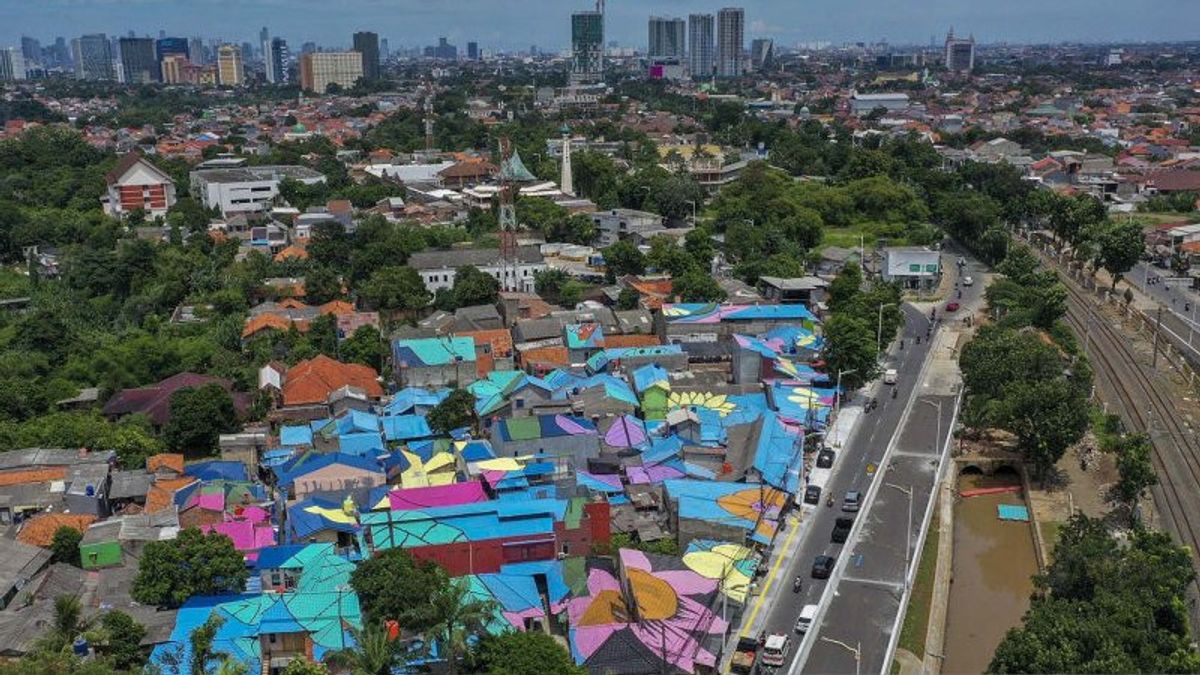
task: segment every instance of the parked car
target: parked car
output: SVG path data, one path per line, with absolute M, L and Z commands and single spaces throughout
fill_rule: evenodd
M 888 369 L 884 371 L 883 382 L 889 385 L 894 385 L 897 383 L 898 375 L 898 371 L 895 369 Z
M 822 490 L 820 486 L 816 485 L 810 485 L 806 487 L 803 499 L 804 503 L 816 505 L 819 504 Z
M 816 468 L 832 468 L 835 458 L 835 451 L 829 448 L 826 448 L 819 451 L 816 458 Z
M 946 304 L 945 309 L 946 312 L 956 312 L 960 307 L 959 302 L 950 302 Z
M 819 555 L 815 557 L 811 572 L 811 576 L 816 579 L 828 579 L 831 575 L 836 562 L 835 557 L 824 555 Z
M 840 517 L 835 520 L 835 526 L 832 532 L 831 541 L 838 544 L 845 543 L 848 537 L 854 521 L 854 517 Z
M 847 492 L 844 497 L 842 508 L 842 511 L 847 512 L 856 512 L 860 509 L 862 496 L 860 491 L 855 490 Z

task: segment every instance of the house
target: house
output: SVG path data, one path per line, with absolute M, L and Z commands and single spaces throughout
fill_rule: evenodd
M 663 228 L 663 218 L 659 214 L 631 209 L 620 208 L 591 213 L 589 216 L 596 228 L 597 236 L 594 243 L 598 247 L 606 247 L 634 234 Z
M 107 193 L 101 200 L 106 214 L 120 219 L 140 209 L 148 218 L 163 218 L 176 202 L 176 194 L 174 182 L 169 175 L 145 159 L 136 151 L 123 156 L 114 168 L 106 174 Z
M 396 381 L 402 387 L 464 387 L 478 378 L 475 341 L 469 337 L 444 337 L 436 338 L 397 340 L 393 342 L 393 357 Z
M 343 492 L 358 489 L 369 489 L 385 484 L 386 478 L 383 470 L 375 460 L 342 453 L 325 454 L 309 452 L 297 457 L 275 470 L 277 486 L 287 494 L 289 501 L 302 500 L 316 492 Z
M 899 283 L 903 287 L 909 289 L 932 290 L 941 280 L 941 255 L 939 251 L 918 247 L 890 247 L 884 249 L 882 275 L 883 281 Z
M 51 553 L 42 548 L 6 538 L 0 538 L 0 609 L 7 607 L 19 591 L 25 586 L 43 569 L 50 563 Z
M 534 293 L 534 275 L 547 267 L 539 248 L 535 246 L 522 246 L 517 248 L 514 259 L 506 264 L 498 249 L 464 249 L 423 251 L 412 254 L 406 263 L 419 273 L 427 290 L 434 294 L 438 290 L 452 288 L 457 269 L 464 266 L 472 266 L 500 281 L 501 290 Z
M 289 406 L 320 405 L 328 402 L 331 394 L 345 386 L 349 386 L 361 389 L 370 399 L 379 399 L 383 394 L 378 374 L 373 368 L 359 364 L 348 364 L 340 362 L 322 354 L 310 359 L 299 362 L 282 374 L 280 394 L 282 405 Z
M 113 451 L 91 452 L 86 450 L 38 449 L 25 449 L 0 453 L 0 525 L 8 525 L 39 512 L 53 511 L 92 515 L 98 517 L 107 516 L 107 491 L 110 467 L 116 455 Z
M 497 329 L 468 331 L 456 333 L 456 337 L 462 337 L 469 338 L 474 342 L 476 355 L 475 361 L 477 377 L 483 378 L 493 371 L 505 371 L 514 369 L 514 353 L 511 333 L 506 327 Z
M 781 490 L 764 490 L 759 485 L 692 479 L 672 479 L 663 482 L 667 506 L 677 530 L 677 542 L 682 550 L 695 539 L 715 539 L 739 542 L 749 540 L 765 544 L 771 542 L 777 530 L 781 511 L 790 496 Z
M 665 343 L 685 344 L 696 343 L 714 343 L 728 341 L 734 333 L 753 334 L 765 333 L 774 328 L 793 325 L 805 326 L 810 329 L 817 324 L 817 318 L 802 304 L 761 305 L 683 303 L 663 304 L 661 312 L 656 315 L 656 331 Z
M 156 428 L 163 428 L 170 421 L 170 399 L 177 391 L 187 388 L 195 389 L 210 384 L 216 384 L 231 394 L 236 411 L 242 416 L 248 410 L 250 403 L 249 395 L 241 392 L 234 392 L 232 381 L 216 377 L 187 372 L 182 372 L 167 378 L 153 385 L 120 390 L 106 402 L 102 409 L 104 415 L 114 420 L 129 414 L 145 414 Z
M 501 419 L 493 426 L 491 440 L 498 457 L 509 457 L 532 456 L 548 461 L 554 461 L 563 469 L 580 469 L 586 467 L 586 459 L 598 457 L 599 451 L 599 435 L 595 424 L 588 419 L 566 415 L 537 415 L 528 417 Z
M 192 171 L 190 175 L 191 194 L 199 199 L 206 209 L 216 208 L 223 214 L 268 211 L 279 193 L 279 184 L 286 179 L 294 180 L 309 186 L 325 182 L 324 175 L 307 167 L 296 165 L 273 165 L 269 166 L 247 166 L 231 168 L 203 169 Z
M 758 288 L 763 298 L 769 302 L 780 304 L 801 304 L 812 307 L 824 304 L 829 283 L 819 277 L 811 276 L 792 278 L 784 278 L 768 276 L 764 276 L 759 279 Z

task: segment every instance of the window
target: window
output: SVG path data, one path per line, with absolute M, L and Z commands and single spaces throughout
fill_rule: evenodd
M 514 399 L 515 407 L 518 409 L 523 409 L 525 406 L 525 400 L 522 398 Z
M 563 543 L 562 547 L 562 554 L 567 555 L 569 555 L 570 551 L 570 547 L 569 543 Z
M 921 264 L 908 264 L 908 271 L 911 273 L 921 273 Z

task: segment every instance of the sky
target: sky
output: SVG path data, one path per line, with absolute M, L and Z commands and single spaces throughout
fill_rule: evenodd
M 328 47 L 349 46 L 354 30 L 373 30 L 393 46 L 424 46 L 445 35 L 464 52 L 467 40 L 477 41 L 483 49 L 561 49 L 569 44 L 569 13 L 593 6 L 582 0 L 161 0 L 0 0 L 0 46 L 17 46 L 23 33 L 47 42 L 60 35 L 68 38 L 91 32 L 125 35 L 127 31 L 156 36 L 161 28 L 168 34 L 256 42 L 259 28 L 266 25 L 272 34 L 284 37 L 294 49 L 309 40 Z M 780 46 L 817 41 L 844 42 L 885 40 L 893 44 L 927 44 L 933 36 L 940 43 L 949 27 L 986 43 L 1007 41 L 1015 43 L 1200 40 L 1200 0 L 746 0 L 746 39 L 771 36 Z M 607 39 L 632 47 L 645 47 L 649 15 L 683 16 L 695 12 L 715 12 L 722 4 L 683 0 L 608 0 L 606 14 Z

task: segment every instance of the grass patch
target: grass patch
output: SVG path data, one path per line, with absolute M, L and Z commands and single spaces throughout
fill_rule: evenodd
M 1063 526 L 1063 523 L 1055 521 L 1039 521 L 1038 524 L 1043 541 L 1047 548 L 1046 555 L 1048 564 L 1052 564 L 1054 559 L 1054 554 L 1058 540 L 1059 533 Z
M 938 510 L 935 505 L 934 516 L 917 564 L 918 568 L 897 647 L 908 650 L 922 660 L 925 655 L 925 640 L 928 626 L 938 553 L 938 544 L 940 536 Z
M 1090 412 L 1091 424 L 1091 429 L 1097 441 L 1097 446 L 1101 451 L 1110 452 L 1116 449 L 1123 433 L 1123 429 L 1119 416 L 1112 414 L 1106 415 L 1100 407 L 1094 406 Z

